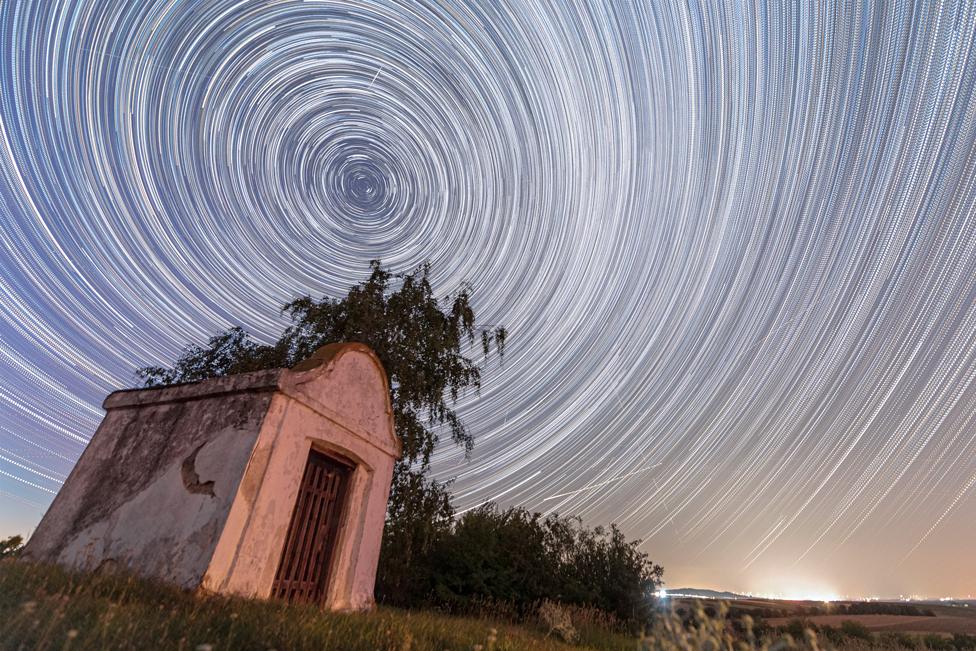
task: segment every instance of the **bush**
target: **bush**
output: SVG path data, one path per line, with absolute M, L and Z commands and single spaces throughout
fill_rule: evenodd
M 808 620 L 797 618 L 793 618 L 785 626 L 781 627 L 781 630 L 796 639 L 803 639 L 806 630 L 810 630 L 817 631 L 817 626 Z
M 870 632 L 862 623 L 847 620 L 841 622 L 840 629 L 845 635 L 851 638 L 855 638 L 869 641 L 873 638 Z
M 410 529 L 421 531 L 424 548 L 402 549 L 396 529 L 387 534 L 390 544 L 384 550 L 376 595 L 385 603 L 411 607 L 433 607 L 453 612 L 510 609 L 517 618 L 534 615 L 543 601 L 598 608 L 633 626 L 649 622 L 653 606 L 653 596 L 664 571 L 638 549 L 639 541 L 628 542 L 616 527 L 588 529 L 577 519 L 543 516 L 518 508 L 501 510 L 489 503 L 452 520 L 442 487 L 417 485 L 415 490 L 431 492 L 426 498 L 413 499 L 418 515 L 416 526 Z M 429 527 L 432 512 L 437 525 Z M 409 555 L 409 570 L 402 566 Z

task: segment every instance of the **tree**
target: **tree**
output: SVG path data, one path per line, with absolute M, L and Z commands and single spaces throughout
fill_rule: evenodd
M 334 342 L 360 342 L 372 347 L 388 373 L 396 432 L 403 444 L 403 456 L 397 467 L 397 475 L 416 465 L 423 473 L 438 442 L 440 426 L 446 426 L 453 440 L 470 452 L 475 441 L 451 406 L 466 388 L 480 389 L 481 369 L 476 361 L 464 355 L 465 344 L 474 345 L 478 339 L 485 359 L 494 348 L 502 358 L 507 335 L 505 327 L 477 328 L 470 302 L 472 287 L 466 283 L 453 295 L 444 299 L 451 307 L 443 310 L 429 283 L 430 263 L 425 263 L 411 273 L 393 274 L 377 260 L 371 262 L 371 275 L 341 299 L 301 297 L 282 307 L 293 323 L 273 345 L 257 344 L 243 329 L 235 326 L 211 338 L 206 346 L 187 346 L 172 368 L 149 366 L 136 371 L 147 386 L 157 386 L 278 367 L 290 367 L 306 359 L 319 347 Z
M 446 485 L 429 479 L 417 472 L 401 472 L 395 479 L 394 488 L 391 492 L 377 573 L 376 598 L 381 602 L 407 607 L 425 603 L 434 589 L 430 568 L 440 543 L 450 532 L 453 523 L 454 511 Z

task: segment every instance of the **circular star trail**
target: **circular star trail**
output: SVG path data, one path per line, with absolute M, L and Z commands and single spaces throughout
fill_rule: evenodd
M 372 257 L 402 271 L 430 259 L 440 294 L 473 281 L 479 320 L 508 326 L 511 342 L 503 365 L 488 363 L 482 394 L 463 398 L 459 410 L 478 440 L 472 457 L 445 445 L 434 462 L 437 477 L 451 479 L 460 509 L 486 501 L 582 516 L 589 525 L 616 522 L 667 567 L 669 581 L 774 592 L 781 581 L 844 592 L 963 594 L 976 580 L 971 554 L 976 528 L 976 189 L 976 10 L 967 2 L 811 3 L 548 2 L 242 1 L 41 0 L 0 3 L 0 532 L 26 531 L 37 521 L 98 424 L 105 393 L 134 383 L 134 367 L 171 362 L 182 346 L 235 323 L 268 340 L 284 327 L 278 307 L 299 293 L 339 295 L 365 275 Z

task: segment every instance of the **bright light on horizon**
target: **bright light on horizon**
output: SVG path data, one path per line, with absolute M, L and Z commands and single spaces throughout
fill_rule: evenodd
M 833 593 L 825 593 L 815 592 L 811 593 L 799 592 L 794 592 L 782 597 L 787 600 L 798 601 L 817 601 L 827 603 L 842 600 L 841 597 Z
M 768 587 L 764 595 L 754 592 L 754 596 L 764 596 L 768 598 L 795 601 L 813 601 L 827 603 L 846 599 L 836 589 L 819 578 L 810 578 L 800 575 L 786 576 L 779 573 L 760 582 Z

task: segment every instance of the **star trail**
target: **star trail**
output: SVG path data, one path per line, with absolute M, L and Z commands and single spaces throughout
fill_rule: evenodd
M 809 3 L 568 1 L 2 0 L 0 21 L 0 536 L 28 532 L 40 518 L 100 421 L 104 395 L 135 383 L 135 367 L 172 362 L 182 348 L 234 323 L 269 341 L 286 325 L 278 308 L 295 294 L 339 295 L 366 275 L 372 257 L 403 271 L 430 259 L 439 294 L 472 281 L 479 322 L 507 325 L 510 337 L 504 364 L 488 363 L 481 394 L 464 396 L 459 410 L 477 439 L 472 456 L 444 443 L 433 464 L 437 477 L 451 480 L 459 510 L 487 501 L 580 516 L 590 525 L 616 523 L 666 567 L 668 583 L 769 592 L 790 588 L 853 595 L 914 593 L 965 596 L 976 586 L 976 71 L 976 6 L 964 1 Z

